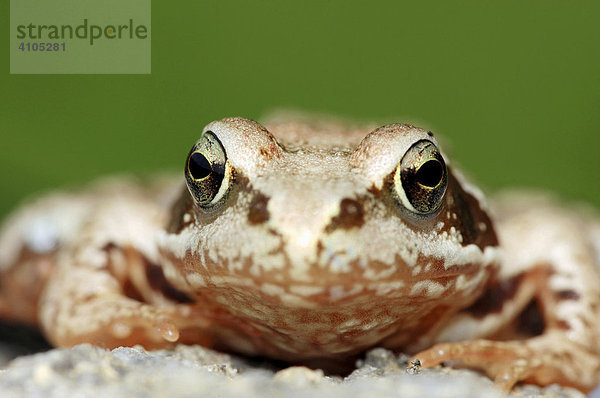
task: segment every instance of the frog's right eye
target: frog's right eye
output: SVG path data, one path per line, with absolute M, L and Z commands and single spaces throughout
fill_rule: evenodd
M 404 155 L 396 170 L 394 177 L 394 188 L 397 196 L 402 204 L 409 210 L 417 214 L 425 215 L 434 213 L 442 205 L 448 182 L 446 165 L 440 152 L 433 142 L 426 140 L 420 140 L 411 146 Z
M 219 201 L 225 194 L 228 191 L 231 173 L 227 161 L 226 153 L 221 143 L 215 135 L 211 132 L 207 131 L 202 136 L 198 142 L 192 148 L 189 154 L 186 162 L 185 175 L 189 192 L 191 193 L 197 205 L 201 207 L 210 207 Z

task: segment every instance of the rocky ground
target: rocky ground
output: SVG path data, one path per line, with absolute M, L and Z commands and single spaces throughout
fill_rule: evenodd
M 501 397 L 505 395 L 494 389 L 489 379 L 475 372 L 445 368 L 418 370 L 409 367 L 406 356 L 398 356 L 384 349 L 373 349 L 357 363 L 357 369 L 345 378 L 325 375 L 319 370 L 297 367 L 278 369 L 196 346 L 180 346 L 173 350 L 147 351 L 140 347 L 122 347 L 111 351 L 88 345 L 81 345 L 68 349 L 51 349 L 31 332 L 24 330 L 7 340 L 0 332 L 0 396 L 4 398 L 21 397 L 168 397 L 172 398 L 185 397 L 308 397 Z M 511 396 L 518 397 L 584 397 L 578 391 L 553 386 L 543 389 L 532 386 L 523 386 L 516 389 Z M 32 355 L 31 351 L 47 350 Z

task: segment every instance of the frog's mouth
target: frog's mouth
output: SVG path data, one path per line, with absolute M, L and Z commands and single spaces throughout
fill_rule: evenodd
M 208 254 L 204 252 L 204 263 L 200 267 L 198 255 L 187 252 L 182 260 L 166 252 L 165 283 L 172 285 L 171 291 L 180 291 L 184 301 L 208 300 L 240 308 L 245 306 L 262 305 L 274 306 L 288 310 L 301 309 L 312 310 L 326 308 L 337 311 L 346 307 L 360 305 L 373 300 L 383 304 L 391 303 L 406 305 L 442 299 L 459 293 L 465 296 L 484 285 L 490 273 L 489 269 L 494 263 L 468 263 L 460 265 L 448 266 L 440 258 L 420 256 L 418 262 L 419 272 L 415 272 L 415 268 L 406 266 L 398 256 L 396 266 L 374 262 L 364 265 L 354 261 L 343 266 L 351 267 L 351 272 L 334 274 L 325 272 L 321 263 L 309 264 L 308 273 L 297 279 L 290 269 L 280 270 L 276 269 L 256 274 L 252 260 L 244 261 L 245 266 L 231 273 L 227 267 L 207 260 Z M 328 266 L 333 266 L 333 261 L 342 261 L 334 259 Z

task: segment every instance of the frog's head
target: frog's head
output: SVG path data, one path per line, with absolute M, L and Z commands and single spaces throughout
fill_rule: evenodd
M 339 316 L 341 308 L 365 309 L 375 302 L 379 311 L 386 311 L 387 303 L 406 313 L 408 303 L 439 302 L 444 297 L 468 301 L 487 279 L 486 267 L 493 264 L 497 242 L 493 228 L 474 188 L 461 182 L 448 168 L 432 133 L 409 125 L 391 124 L 371 131 L 345 128 L 337 124 L 276 123 L 268 126 L 271 132 L 256 122 L 240 118 L 230 118 L 210 123 L 190 152 L 185 164 L 187 191 L 176 207 L 165 244 L 177 259 L 190 291 L 206 296 L 207 289 L 217 297 L 223 292 L 236 292 L 216 301 L 227 301 L 228 308 L 237 313 L 245 312 L 252 319 L 280 308 L 308 309 L 329 307 Z

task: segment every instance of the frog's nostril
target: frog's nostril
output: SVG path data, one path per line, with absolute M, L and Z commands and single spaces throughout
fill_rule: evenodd
M 249 223 L 254 225 L 263 223 L 269 220 L 270 216 L 267 206 L 269 198 L 261 193 L 257 193 L 252 200 L 249 207 L 248 218 Z
M 325 230 L 328 233 L 332 232 L 337 229 L 344 229 L 357 228 L 362 226 L 364 222 L 364 210 L 362 204 L 356 200 L 348 198 L 341 199 L 338 215 L 332 218 Z

